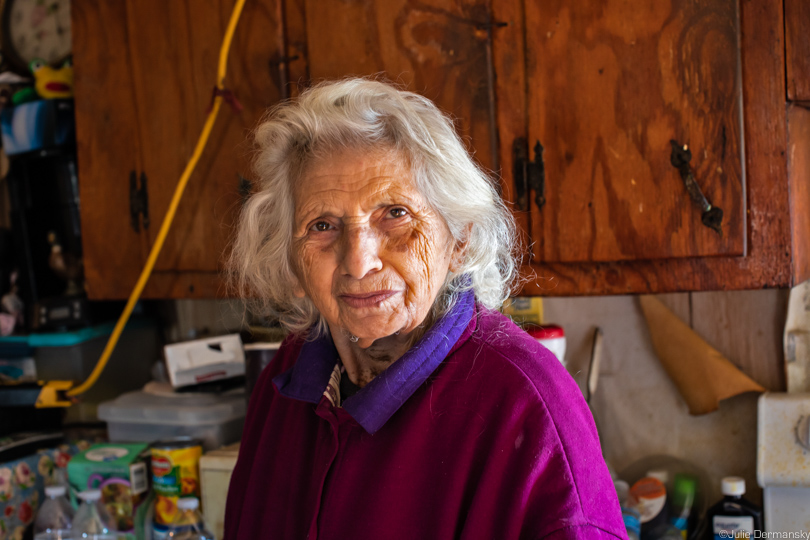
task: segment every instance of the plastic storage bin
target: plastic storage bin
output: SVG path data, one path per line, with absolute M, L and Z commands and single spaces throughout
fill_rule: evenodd
M 83 395 L 81 401 L 67 408 L 65 422 L 94 422 L 98 421 L 97 408 L 100 403 L 113 399 L 123 393 L 140 388 L 150 380 L 152 365 L 161 359 L 161 339 L 157 324 L 152 319 L 138 318 L 130 321 L 125 328 L 107 366 L 96 383 Z M 35 333 L 19 336 L 8 336 L 0 338 L 0 350 L 11 351 L 25 347 L 32 351 L 36 370 L 36 379 L 44 381 L 72 381 L 78 385 L 89 376 L 97 363 L 113 329 L 115 323 L 108 323 L 76 330 L 48 333 Z M 0 411 L 0 415 L 5 415 L 7 411 Z
M 159 395 L 138 391 L 124 394 L 114 400 L 100 404 L 97 415 L 108 423 L 108 433 L 111 442 L 153 442 L 181 436 L 186 436 L 201 440 L 205 450 L 211 450 L 238 441 L 241 437 L 246 409 L 243 392 L 221 396 L 210 394 L 185 394 Z

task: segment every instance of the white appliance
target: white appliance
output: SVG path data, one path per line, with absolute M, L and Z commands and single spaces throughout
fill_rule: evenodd
M 795 533 L 810 533 L 810 393 L 765 393 L 758 400 L 758 433 L 757 476 L 759 485 L 763 488 L 764 523 L 766 532 Z

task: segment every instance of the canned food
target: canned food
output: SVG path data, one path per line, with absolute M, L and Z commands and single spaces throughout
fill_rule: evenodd
M 199 461 L 203 451 L 201 441 L 187 437 L 180 437 L 175 439 L 156 442 L 151 446 L 153 485 L 155 493 L 155 505 L 154 522 L 161 525 L 168 525 L 172 523 L 177 511 L 177 502 L 180 497 L 187 497 L 191 496 L 199 498 L 200 494 L 199 477 Z

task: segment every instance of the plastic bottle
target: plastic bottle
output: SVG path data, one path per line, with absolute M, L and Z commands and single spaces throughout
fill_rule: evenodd
M 632 508 L 622 508 L 622 515 L 627 534 L 628 540 L 640 540 L 640 535 L 641 525 L 638 511 Z
M 745 479 L 738 477 L 724 477 L 721 485 L 724 498 L 709 509 L 707 513 L 708 530 L 706 535 L 706 539 L 735 538 L 742 536 L 748 538 L 757 538 L 761 536 L 763 530 L 762 509 L 742 497 L 745 492 Z
M 667 471 L 649 471 L 646 476 L 635 483 L 630 490 L 630 494 L 637 502 L 636 507 L 640 514 L 642 540 L 655 540 L 661 537 L 669 526 L 667 500 L 666 484 L 668 475 Z
M 47 498 L 43 503 L 38 512 L 34 524 L 34 540 L 59 540 L 74 539 L 72 525 L 74 514 L 73 508 L 66 497 L 66 487 L 62 485 L 56 486 L 46 486 L 45 493 Z
M 111 517 L 104 506 L 101 501 L 101 490 L 86 490 L 77 495 L 82 501 L 74 517 L 73 527 L 74 531 L 74 538 L 78 539 L 99 540 L 117 540 L 116 528 Z
M 667 525 L 660 537 L 657 537 L 657 540 L 682 540 L 682 533 L 678 528 L 673 525 Z
M 206 529 L 201 515 L 198 509 L 199 505 L 199 499 L 192 497 L 187 497 L 178 499 L 177 506 L 178 510 L 170 527 L 167 538 L 173 540 L 214 540 L 214 535 Z
M 640 516 L 635 507 L 635 500 L 630 497 L 629 492 L 629 484 L 625 481 L 618 479 L 614 479 L 614 485 L 620 504 L 623 519 L 629 540 L 639 540 L 640 536 Z
M 697 479 L 693 476 L 686 474 L 680 473 L 675 476 L 674 484 L 671 495 L 671 523 L 681 531 L 682 540 L 686 540 L 690 533 L 694 530 L 696 514 L 694 510 L 697 487 Z

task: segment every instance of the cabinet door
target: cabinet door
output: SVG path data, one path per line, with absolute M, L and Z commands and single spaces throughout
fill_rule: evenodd
M 742 101 L 737 0 L 644 2 L 590 0 L 548 0 L 525 3 L 526 68 L 529 148 L 538 140 L 544 148 L 545 204 L 539 208 L 531 194 L 530 233 L 533 259 L 542 262 L 599 262 L 667 258 L 745 255 L 746 244 L 742 131 Z M 721 235 L 701 223 L 701 211 L 691 201 L 681 177 L 670 161 L 672 139 L 692 150 L 691 166 L 696 182 L 711 204 L 724 210 Z
M 134 285 L 148 252 L 148 241 L 131 226 L 129 190 L 130 173 L 141 170 L 140 148 L 137 133 L 138 123 L 134 103 L 133 83 L 127 39 L 125 3 L 102 0 L 73 0 L 72 6 L 75 106 L 77 137 L 77 152 L 81 208 L 83 255 L 88 296 L 95 299 L 124 297 Z
M 186 189 L 174 222 L 145 293 L 146 297 L 211 297 L 223 294 L 218 276 L 240 203 L 240 177 L 250 178 L 250 132 L 267 108 L 279 100 L 278 72 L 270 66 L 283 49 L 279 1 L 247 2 L 237 27 L 230 53 L 225 87 L 234 92 L 243 109 L 239 113 L 224 103 L 207 146 Z M 135 135 L 143 155 L 143 170 L 148 177 L 149 208 L 153 223 L 148 232 L 150 244 L 154 242 L 182 172 L 193 152 L 212 101 L 221 44 L 234 2 L 230 0 L 211 2 L 148 0 L 129 0 L 126 4 L 138 129 Z
M 448 0 L 434 0 L 429 4 L 407 0 L 366 0 L 351 2 L 339 0 L 305 0 L 305 10 L 287 10 L 289 14 L 305 13 L 305 36 L 309 74 L 313 81 L 355 75 L 380 75 L 429 98 L 457 120 L 457 128 L 480 164 L 489 169 L 497 169 L 493 78 L 490 55 L 491 47 L 489 0 L 470 0 L 463 2 Z M 297 25 L 291 27 L 290 41 L 294 44 L 303 40 L 294 34 Z
M 810 101 L 810 41 L 807 36 L 807 30 L 810 25 L 810 4 L 805 0 L 785 0 L 784 4 L 785 16 L 785 34 L 787 98 L 792 101 Z

